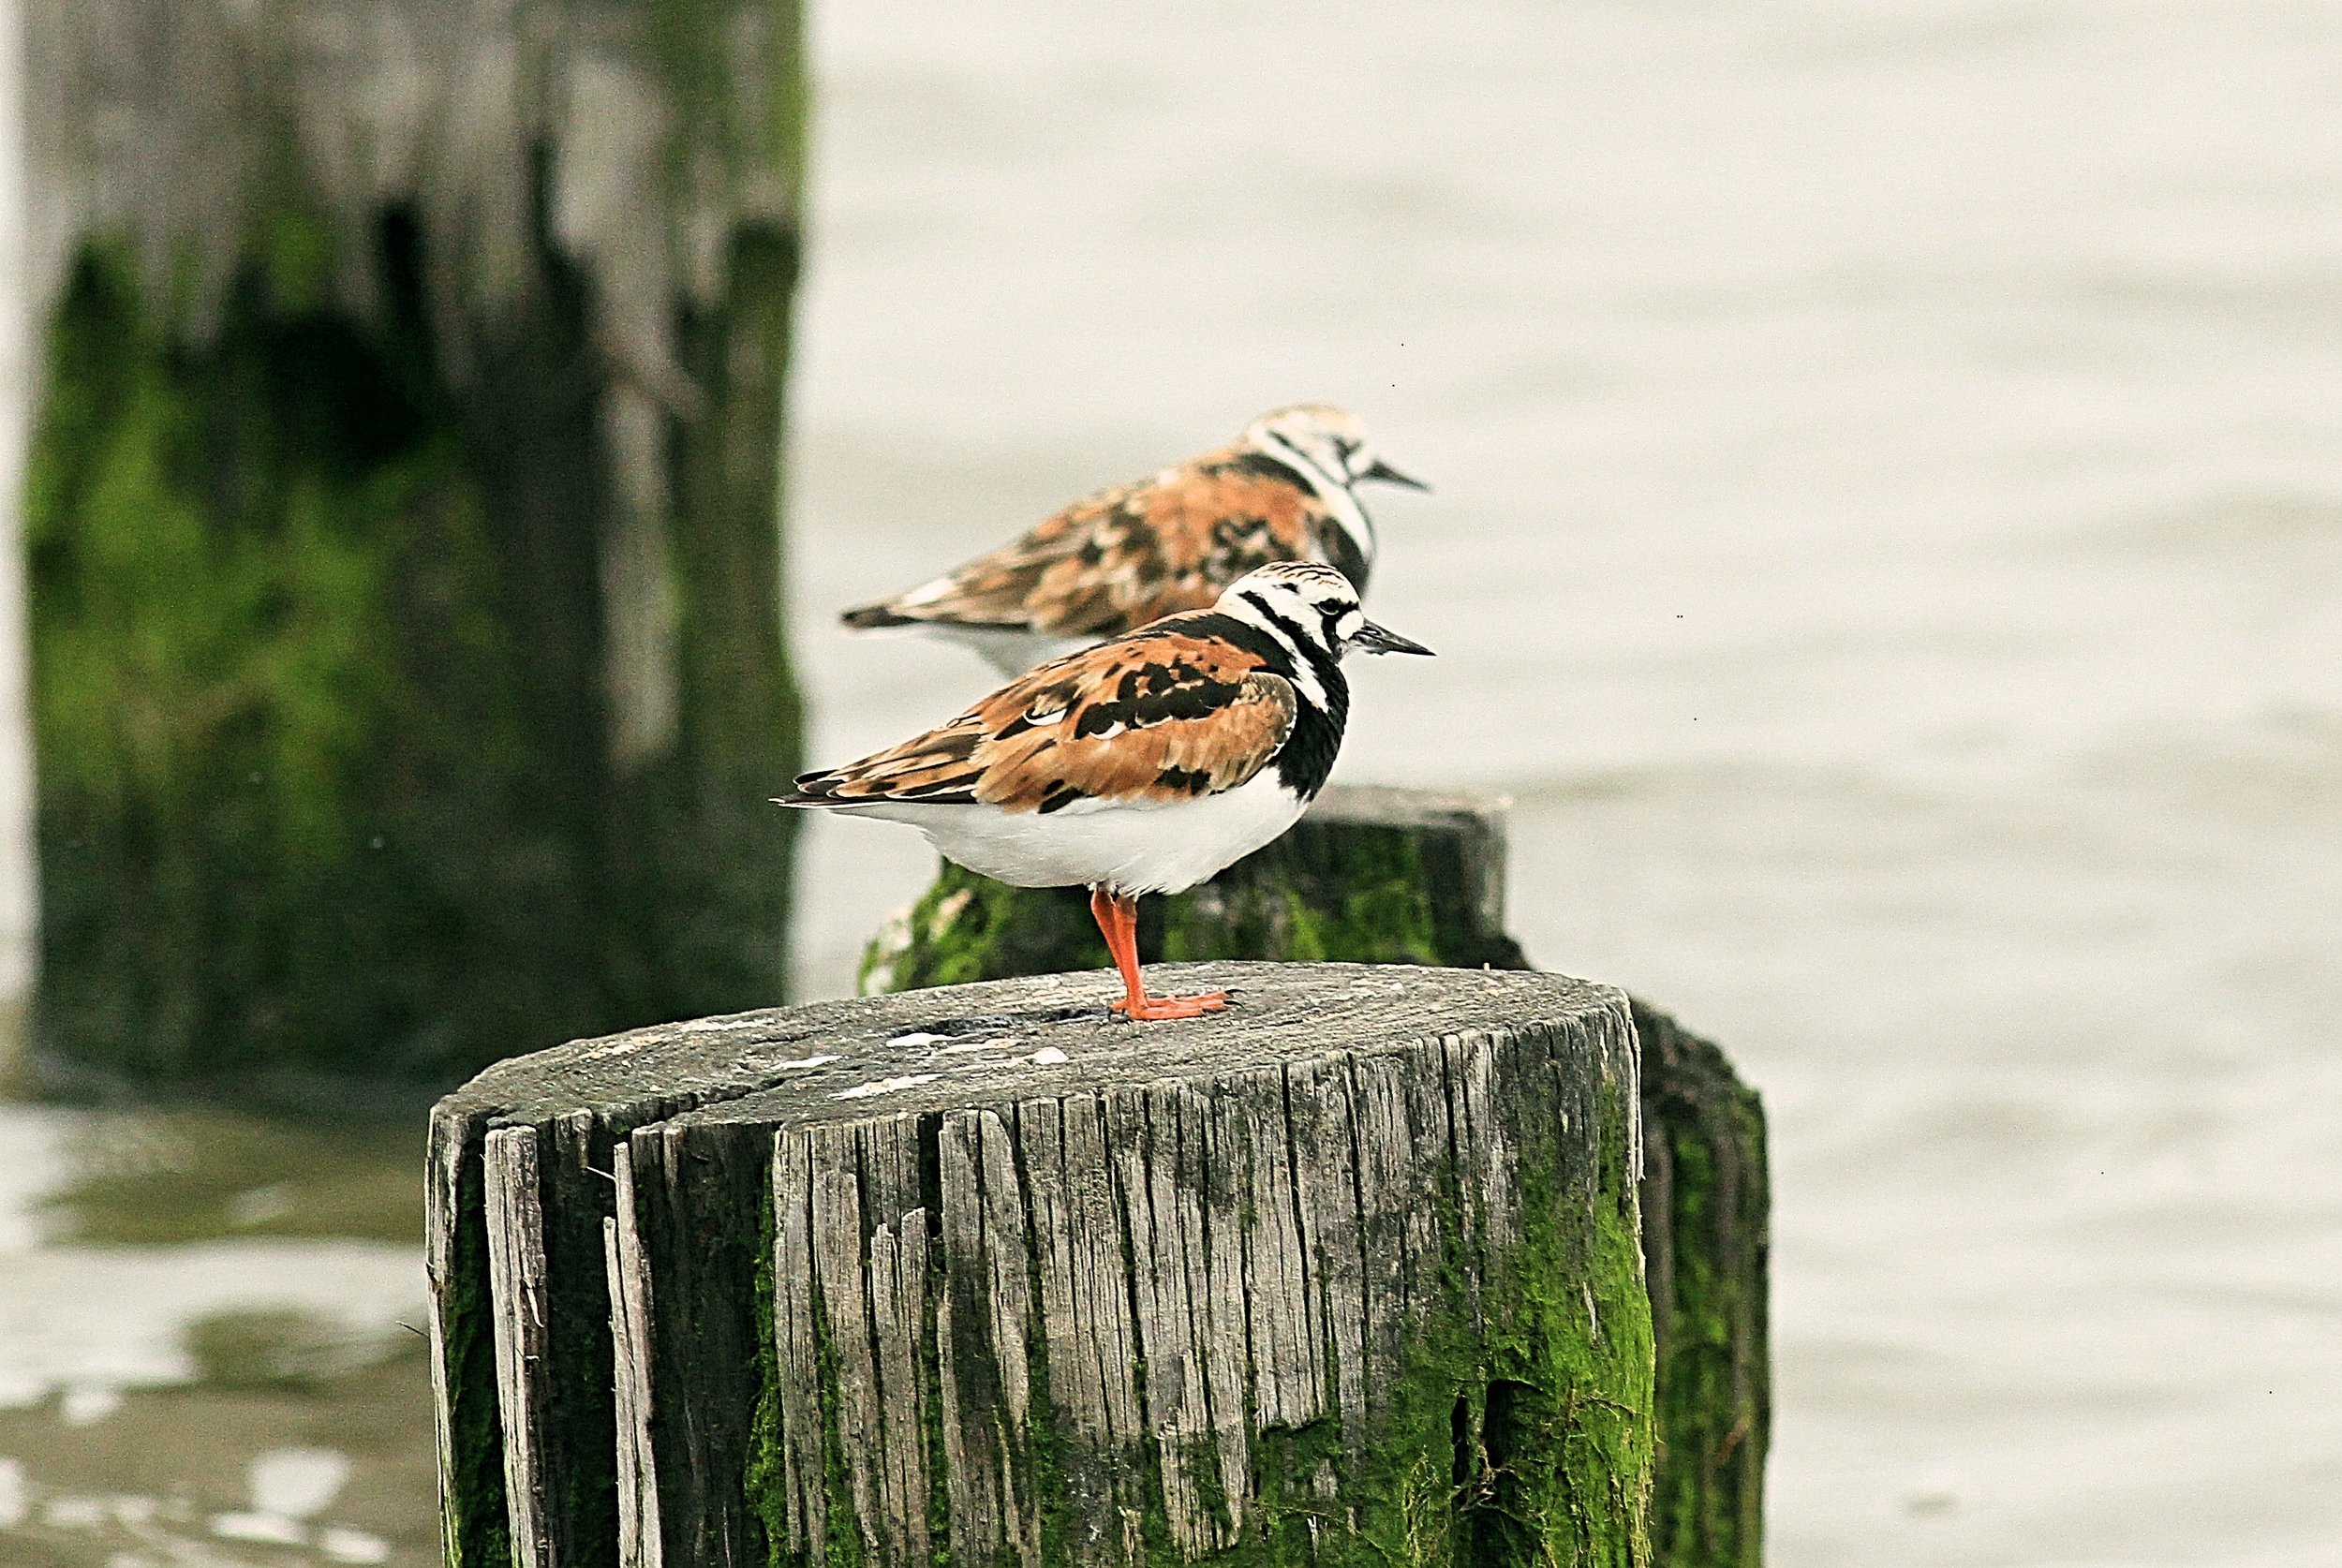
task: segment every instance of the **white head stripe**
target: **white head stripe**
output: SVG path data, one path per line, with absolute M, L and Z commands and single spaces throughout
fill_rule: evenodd
M 1285 650 L 1293 667 L 1286 676 L 1312 707 L 1324 710 L 1328 704 L 1327 695 L 1318 680 L 1308 653 L 1297 644 L 1279 619 L 1264 614 L 1246 594 L 1233 593 L 1221 602 L 1223 610 L 1257 628 Z
M 1261 433 L 1257 438 L 1267 453 L 1294 470 L 1306 483 L 1371 566 L 1376 557 L 1377 542 L 1371 523 L 1349 487 L 1339 475 L 1332 474 L 1274 430 Z

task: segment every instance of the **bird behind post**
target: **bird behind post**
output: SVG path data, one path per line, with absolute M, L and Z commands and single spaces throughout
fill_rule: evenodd
M 1377 540 L 1355 487 L 1371 481 L 1427 489 L 1380 458 L 1356 416 L 1327 405 L 1295 405 L 1257 418 L 1232 445 L 1074 503 L 1007 544 L 891 599 L 848 610 L 840 618 L 853 629 L 907 629 L 970 645 L 1005 675 L 1179 611 L 1210 607 L 1231 584 L 1257 567 L 1282 560 L 1317 561 L 1336 568 L 1363 596 L 1374 565 Z

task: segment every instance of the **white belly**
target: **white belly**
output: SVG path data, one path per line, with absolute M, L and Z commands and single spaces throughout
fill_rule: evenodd
M 1278 781 L 1273 766 L 1234 791 L 1156 806 L 1112 806 L 1083 801 L 1053 814 L 1010 813 L 990 806 L 891 802 L 837 808 L 840 813 L 901 821 L 919 828 L 944 857 L 983 875 L 1015 886 L 1103 886 L 1117 894 L 1176 893 L 1193 886 L 1280 836 L 1300 816 L 1304 804 Z

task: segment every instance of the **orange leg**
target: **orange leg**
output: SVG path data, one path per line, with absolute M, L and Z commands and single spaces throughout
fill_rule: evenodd
M 1121 1012 L 1134 1020 L 1153 1021 L 1193 1017 L 1226 1007 L 1225 992 L 1185 998 L 1149 998 L 1145 991 L 1136 947 L 1136 901 L 1119 897 L 1102 889 L 1091 890 L 1090 909 L 1124 981 L 1127 996 L 1110 1004 L 1114 1011 Z

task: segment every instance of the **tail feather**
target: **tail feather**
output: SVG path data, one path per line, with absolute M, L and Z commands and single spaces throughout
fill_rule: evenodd
M 793 781 L 793 787 L 786 794 L 773 798 L 773 803 L 795 807 L 823 807 L 845 804 L 835 793 L 844 779 L 837 770 L 818 770 L 798 775 Z
M 840 621 L 852 629 L 873 629 L 917 624 L 917 617 L 903 614 L 895 609 L 891 601 L 880 601 L 846 610 L 840 614 Z

